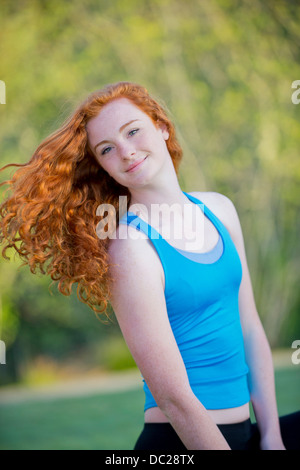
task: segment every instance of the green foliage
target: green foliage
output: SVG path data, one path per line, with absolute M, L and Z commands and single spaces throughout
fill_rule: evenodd
M 122 336 L 118 335 L 110 337 L 108 341 L 104 341 L 96 348 L 95 355 L 96 359 L 98 356 L 98 361 L 101 365 L 110 370 L 114 371 L 118 371 L 135 367 L 136 365 L 128 348 Z
M 244 231 L 248 260 L 258 308 L 272 346 L 290 346 L 300 331 L 299 313 L 300 303 L 299 285 L 300 175 L 299 152 L 300 144 L 299 121 L 300 106 L 291 103 L 292 81 L 300 79 L 299 52 L 300 36 L 299 32 L 300 8 L 296 1 L 247 0 L 237 1 L 214 0 L 208 1 L 155 0 L 151 2 L 135 0 L 94 0 L 69 2 L 34 0 L 2 1 L 0 7 L 0 79 L 6 82 L 6 104 L 0 106 L 0 121 L 1 163 L 26 162 L 42 139 L 59 126 L 75 106 L 92 91 L 117 80 L 129 80 L 145 84 L 152 94 L 165 102 L 176 124 L 184 152 L 179 182 L 186 191 L 205 190 L 219 191 L 230 197 L 237 207 Z M 97 341 L 110 334 L 80 302 L 59 295 L 51 297 L 48 291 L 49 282 L 33 276 L 23 268 L 17 275 L 16 265 L 1 261 L 0 265 L 3 317 L 1 330 L 11 348 L 17 348 L 14 357 L 31 357 L 41 351 L 60 358 Z M 1 182 L 13 173 L 11 169 L 1 174 Z

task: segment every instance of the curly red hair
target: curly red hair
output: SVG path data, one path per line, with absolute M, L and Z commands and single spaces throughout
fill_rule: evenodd
M 80 301 L 87 304 L 96 313 L 106 313 L 110 295 L 109 285 L 112 280 L 109 272 L 108 247 L 109 239 L 101 240 L 97 237 L 96 228 L 100 217 L 96 215 L 97 207 L 102 203 L 114 204 L 117 216 L 119 211 L 119 196 L 126 195 L 130 204 L 130 191 L 112 179 L 99 165 L 88 145 L 86 126 L 88 121 L 99 114 L 103 106 L 113 100 L 124 97 L 130 100 L 150 117 L 154 123 L 165 123 L 169 132 L 167 144 L 176 172 L 182 157 L 182 151 L 175 134 L 175 129 L 162 106 L 152 98 L 143 86 L 127 82 L 119 82 L 92 93 L 60 128 L 41 143 L 28 163 L 6 165 L 0 171 L 11 166 L 20 167 L 14 174 L 11 180 L 3 182 L 0 186 L 7 184 L 13 193 L 0 205 L 0 242 L 5 244 L 1 255 L 7 259 L 6 252 L 8 248 L 14 248 L 24 262 L 23 265 L 28 264 L 32 273 L 39 269 L 41 273 L 50 275 L 53 281 L 58 281 L 58 290 L 64 295 L 69 296 L 72 292 L 72 284 L 77 283 L 77 295 Z

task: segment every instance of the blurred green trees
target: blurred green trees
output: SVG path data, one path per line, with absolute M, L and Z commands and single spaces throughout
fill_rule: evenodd
M 300 195 L 299 127 L 300 107 L 291 102 L 292 82 L 300 78 L 300 9 L 298 1 L 244 0 L 195 0 L 112 1 L 94 0 L 68 2 L 39 0 L 2 0 L 0 7 L 0 79 L 6 83 L 6 104 L 0 106 L 0 134 L 1 164 L 27 161 L 41 140 L 60 125 L 72 109 L 92 91 L 114 81 L 129 80 L 144 84 L 154 96 L 165 102 L 176 125 L 185 152 L 179 180 L 186 191 L 209 190 L 224 193 L 234 201 L 241 219 L 257 305 L 272 346 L 290 346 L 293 340 L 300 338 L 300 270 L 299 217 Z M 47 290 L 51 280 L 35 277 L 25 268 L 17 269 L 17 263 L 0 260 L 1 309 L 0 336 L 7 343 L 9 359 L 6 368 L 10 377 L 21 377 L 25 362 L 40 353 L 60 359 L 70 354 L 73 358 L 77 351 L 90 351 L 88 357 L 93 356 L 93 345 L 120 334 L 117 326 L 103 326 L 76 297 L 66 298 L 56 292 L 52 297 Z M 11 169 L 1 174 L 1 182 L 13 173 Z

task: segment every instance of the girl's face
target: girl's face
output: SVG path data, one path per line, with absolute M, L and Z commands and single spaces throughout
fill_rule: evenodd
M 166 158 L 171 158 L 165 141 L 170 137 L 165 125 L 155 125 L 151 118 L 126 98 L 119 98 L 104 106 L 98 116 L 90 120 L 87 125 L 88 143 L 101 167 L 120 184 L 129 188 L 140 187 L 149 183 L 161 168 Z

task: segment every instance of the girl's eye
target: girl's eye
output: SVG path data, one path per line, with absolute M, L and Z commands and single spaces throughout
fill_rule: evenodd
M 104 155 L 108 153 L 111 149 L 111 147 L 107 147 L 103 149 L 101 153 L 101 155 Z
M 134 129 L 130 131 L 128 135 L 131 136 L 135 134 L 140 130 L 138 129 Z

